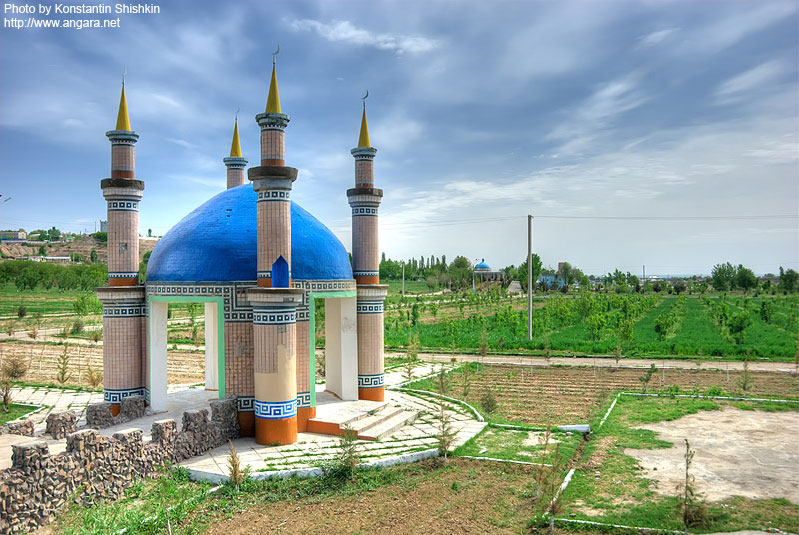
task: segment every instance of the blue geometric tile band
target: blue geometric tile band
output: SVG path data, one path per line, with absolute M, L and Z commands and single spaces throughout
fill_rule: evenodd
M 108 278 L 112 279 L 117 278 L 138 278 L 140 272 L 136 271 L 131 272 L 108 272 Z
M 384 386 L 384 374 L 376 374 L 374 375 L 358 375 L 358 388 L 376 388 Z
M 138 211 L 138 201 L 107 201 L 107 211 Z
M 384 311 L 384 306 L 383 302 L 368 302 L 364 303 L 356 303 L 356 314 L 382 314 Z
M 353 207 L 352 210 L 352 216 L 367 216 L 378 217 L 378 208 L 362 207 Z
M 297 397 L 298 406 L 302 408 L 306 408 L 311 407 L 311 397 L 310 392 L 298 392 Z
M 353 271 L 353 275 L 356 277 L 375 277 L 379 276 L 379 271 L 375 271 L 357 270 L 358 271 Z
M 283 419 L 296 416 L 297 412 L 297 398 L 284 402 L 267 402 L 258 400 L 254 400 L 255 414 L 256 418 L 269 419 Z
M 146 305 L 104 305 L 102 311 L 103 318 L 141 317 L 146 316 L 147 310 Z
M 274 313 L 253 312 L 253 323 L 259 325 L 284 325 L 296 323 L 296 312 L 291 311 Z
M 141 387 L 140 388 L 124 389 L 104 389 L 103 393 L 104 401 L 115 404 L 119 404 L 126 398 L 138 395 L 145 396 L 145 388 Z
M 238 410 L 240 412 L 254 412 L 254 397 L 250 396 L 237 396 Z
M 267 190 L 257 192 L 257 202 L 279 202 L 286 202 L 290 201 L 290 192 L 282 190 Z

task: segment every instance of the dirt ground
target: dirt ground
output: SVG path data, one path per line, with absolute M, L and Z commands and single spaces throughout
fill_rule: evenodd
M 644 371 L 639 369 L 542 367 L 488 365 L 472 377 L 466 400 L 478 407 L 485 393 L 491 391 L 498 402 L 498 413 L 510 420 L 535 425 L 563 425 L 588 423 L 591 417 L 599 409 L 609 393 L 616 390 L 641 391 Z M 650 379 L 649 391 L 678 386 L 684 391 L 690 392 L 696 387 L 701 394 L 711 387 L 718 387 L 729 393 L 738 393 L 740 372 L 721 370 L 698 370 L 668 369 L 659 371 Z M 750 372 L 752 384 L 747 393 L 752 396 L 799 397 L 799 377 L 787 373 L 767 372 Z M 454 373 L 450 395 L 462 398 L 464 377 L 459 373 Z
M 64 346 L 30 342 L 24 343 L 0 343 L 0 363 L 5 358 L 14 355 L 20 355 L 28 365 L 28 371 L 22 381 L 38 383 L 55 383 L 58 372 L 58 363 L 64 352 Z M 169 350 L 167 360 L 168 384 L 190 384 L 204 381 L 204 352 Z M 89 366 L 96 370 L 102 371 L 102 346 L 67 345 L 69 378 L 64 386 L 76 386 L 89 387 L 85 379 L 86 372 Z
M 317 501 L 283 502 L 258 506 L 210 527 L 207 533 L 214 535 L 240 535 L 256 533 L 306 534 L 311 533 L 359 533 L 402 535 L 489 533 L 505 534 L 526 532 L 524 523 L 532 516 L 530 499 L 519 495 L 534 478 L 532 467 L 486 463 L 456 459 L 449 462 L 452 469 L 412 477 L 402 484 L 389 486 L 356 496 L 338 496 Z
M 672 448 L 646 450 L 626 449 L 624 453 L 637 459 L 645 471 L 645 477 L 656 481 L 656 490 L 662 494 L 673 495 L 675 487 L 684 480 L 684 439 L 688 438 L 695 453 L 692 472 L 696 479 L 696 488 L 710 501 L 720 501 L 736 495 L 754 499 L 785 498 L 799 505 L 799 413 L 794 411 L 778 412 L 751 411 L 726 406 L 720 411 L 704 411 L 675 420 L 642 426 L 657 433 L 659 438 L 674 443 Z

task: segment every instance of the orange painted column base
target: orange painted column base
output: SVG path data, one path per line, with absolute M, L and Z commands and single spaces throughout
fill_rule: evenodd
M 238 422 L 240 426 L 240 437 L 251 437 L 255 436 L 255 417 L 254 412 L 238 412 L 237 415 Z
M 137 276 L 136 278 L 108 278 L 108 286 L 136 286 L 139 284 L 139 280 Z
M 120 414 L 121 410 L 121 405 L 119 404 L 112 404 L 111 407 L 111 414 L 114 418 L 115 417 Z
M 316 417 L 316 407 L 299 407 L 297 410 L 297 432 L 306 432 L 308 428 L 308 420 Z
M 377 401 L 381 402 L 385 400 L 385 391 L 384 387 L 376 387 L 372 388 L 358 388 L 358 398 L 361 400 Z
M 263 445 L 282 445 L 291 444 L 297 441 L 297 415 L 292 417 L 283 419 L 277 419 L 255 418 L 255 437 L 256 443 Z

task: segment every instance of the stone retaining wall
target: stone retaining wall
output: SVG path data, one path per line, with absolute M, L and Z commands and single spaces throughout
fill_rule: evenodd
M 144 443 L 141 429 L 129 429 L 116 433 L 110 438 L 102 436 L 91 428 L 68 434 L 66 451 L 57 455 L 50 455 L 47 444 L 41 440 L 13 446 L 12 467 L 0 472 L 0 534 L 34 530 L 50 521 L 70 499 L 83 503 L 91 503 L 102 498 L 118 498 L 138 479 L 152 476 L 167 462 L 176 463 L 224 444 L 228 439 L 237 438 L 239 433 L 235 398 L 211 401 L 211 418 L 209 422 L 207 409 L 184 412 L 182 420 L 182 430 L 178 433 L 176 420 L 159 420 L 152 425 L 152 441 Z

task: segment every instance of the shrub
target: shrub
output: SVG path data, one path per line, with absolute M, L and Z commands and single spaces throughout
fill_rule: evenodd
M 19 319 L 23 319 L 27 314 L 27 308 L 26 306 L 21 304 L 17 308 L 17 315 Z
M 77 318 L 72 324 L 70 332 L 74 335 L 80 334 L 84 331 L 85 325 L 84 321 L 80 318 Z
M 102 314 L 102 305 L 98 298 L 93 294 L 86 294 L 78 297 L 73 304 L 73 309 L 76 314 L 83 316 L 90 314 Z
M 489 416 L 497 410 L 498 404 L 496 398 L 491 390 L 489 390 L 480 398 L 480 405 L 483 411 Z
M 2 396 L 2 402 L 4 410 L 8 412 L 11 401 L 11 389 L 14 382 L 20 380 L 27 372 L 27 366 L 21 356 L 15 355 L 6 358 L 0 366 L 0 396 Z

